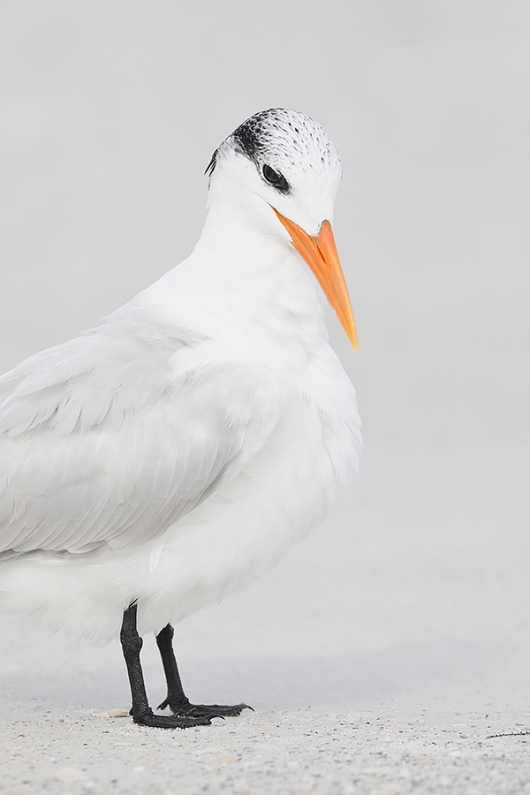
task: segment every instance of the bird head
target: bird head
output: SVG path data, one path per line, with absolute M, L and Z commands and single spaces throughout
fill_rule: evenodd
M 224 201 L 231 201 L 267 234 L 281 237 L 293 246 L 313 272 L 353 346 L 357 350 L 357 337 L 350 299 L 333 237 L 332 226 L 334 202 L 342 174 L 341 160 L 333 144 L 321 126 L 305 113 L 279 108 L 259 112 L 245 121 L 216 150 L 206 171 L 210 177 L 211 199 L 221 190 Z

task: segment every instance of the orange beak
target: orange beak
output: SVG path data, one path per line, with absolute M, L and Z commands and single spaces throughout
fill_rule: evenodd
M 325 220 L 316 236 L 310 236 L 297 224 L 285 217 L 272 207 L 278 218 L 290 235 L 292 244 L 296 250 L 308 265 L 314 274 L 339 320 L 354 349 L 358 350 L 356 327 L 348 291 L 338 255 L 330 222 Z

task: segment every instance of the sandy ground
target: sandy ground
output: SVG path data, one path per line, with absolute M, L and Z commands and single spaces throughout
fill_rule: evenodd
M 186 688 L 193 701 L 249 702 L 256 710 L 203 728 L 171 731 L 138 728 L 127 717 L 111 717 L 113 712 L 129 708 L 126 677 L 118 643 L 103 648 L 49 635 L 15 619 L 3 619 L 1 656 L 2 744 L 0 791 L 8 793 L 245 793 L 444 793 L 474 795 L 530 792 L 530 704 L 530 633 L 528 559 L 528 458 L 519 450 L 509 449 L 443 458 L 367 454 L 355 494 L 348 495 L 336 516 L 292 552 L 278 568 L 239 596 L 189 619 L 176 629 L 176 646 Z M 149 637 L 145 645 L 145 671 L 153 703 L 163 697 L 163 680 L 154 643 Z

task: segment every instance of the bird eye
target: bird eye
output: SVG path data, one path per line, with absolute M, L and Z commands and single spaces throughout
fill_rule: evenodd
M 275 171 L 269 166 L 265 164 L 263 167 L 263 175 L 267 182 L 273 185 L 276 185 L 282 181 L 282 176 Z
M 262 172 L 264 179 L 278 191 L 283 194 L 289 194 L 291 190 L 289 183 L 281 173 L 277 172 L 265 163 L 262 168 Z

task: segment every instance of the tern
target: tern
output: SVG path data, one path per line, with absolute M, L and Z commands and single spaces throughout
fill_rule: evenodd
M 29 617 L 54 630 L 104 640 L 120 636 L 132 694 L 131 716 L 137 724 L 165 728 L 207 725 L 213 718 L 239 714 L 247 705 L 192 705 L 184 693 L 172 645 L 174 623 L 244 587 L 270 567 L 331 510 L 338 490 L 356 469 L 360 453 L 360 425 L 354 390 L 327 338 L 321 289 L 355 348 L 356 334 L 351 304 L 332 233 L 334 201 L 343 171 L 338 153 L 322 127 L 307 114 L 276 107 L 251 116 L 219 145 L 207 169 L 209 186 L 206 223 L 192 255 L 107 318 L 100 327 L 30 357 L 0 378 L 4 393 L 0 405 L 0 608 Z M 167 682 L 167 695 L 158 710 L 170 709 L 171 715 L 154 712 L 148 703 L 140 659 L 143 634 L 155 633 Z

